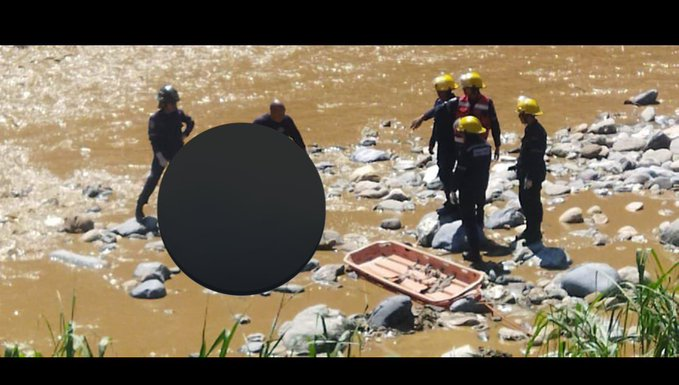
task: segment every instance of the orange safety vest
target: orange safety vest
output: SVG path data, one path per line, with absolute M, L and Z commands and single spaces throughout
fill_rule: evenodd
M 456 118 L 472 115 L 479 119 L 483 127 L 486 128 L 486 132 L 480 135 L 486 140 L 487 140 L 491 126 L 491 117 L 489 113 L 490 105 L 490 99 L 484 95 L 480 95 L 479 98 L 475 104 L 473 109 L 470 108 L 471 104 L 468 100 L 468 96 L 464 95 L 459 98 L 457 114 Z M 455 139 L 456 143 L 460 144 L 464 143 L 464 133 L 455 130 Z

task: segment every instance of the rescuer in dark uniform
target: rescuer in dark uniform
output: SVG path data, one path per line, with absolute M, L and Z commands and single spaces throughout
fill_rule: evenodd
M 479 226 L 482 232 L 484 217 L 484 206 L 486 202 L 486 189 L 488 185 L 491 156 L 491 147 L 482 136 L 486 131 L 479 120 L 473 116 L 459 118 L 457 130 L 464 133 L 464 143 L 458 158 L 457 166 L 455 170 L 455 181 L 459 190 L 459 194 L 463 225 L 469 246 L 469 251 L 463 255 L 464 259 L 472 262 L 472 267 L 479 267 L 483 266 L 480 250 Z
M 176 107 L 180 99 L 178 93 L 172 85 L 165 85 L 159 90 L 156 98 L 159 110 L 150 117 L 148 127 L 148 133 L 153 151 L 153 158 L 150 172 L 137 202 L 135 213 L 136 220 L 142 224 L 144 217 L 143 208 L 155 189 L 165 168 L 176 154 L 182 148 L 185 139 L 189 136 L 195 125 L 191 117 Z M 182 125 L 187 126 L 182 131 Z
M 519 199 L 526 221 L 526 230 L 516 239 L 525 239 L 527 245 L 542 240 L 541 226 L 543 215 L 543 210 L 541 202 L 541 188 L 546 176 L 546 165 L 544 159 L 547 135 L 545 130 L 535 117 L 543 114 L 535 99 L 522 96 L 518 99 L 516 111 L 521 122 L 525 125 L 525 129 L 521 144 L 520 154 L 515 167 L 519 184 Z
M 455 206 L 450 199 L 454 199 L 454 192 L 453 171 L 456 161 L 456 152 L 454 140 L 453 126 L 458 100 L 452 91 L 458 87 L 451 75 L 447 74 L 443 74 L 434 79 L 434 86 L 438 96 L 434 104 L 434 108 L 428 111 L 416 119 L 411 124 L 411 129 L 417 129 L 424 121 L 434 118 L 434 124 L 432 130 L 432 134 L 429 141 L 429 153 L 433 155 L 433 150 L 436 143 L 438 143 L 437 152 L 437 157 L 438 175 L 443 185 L 446 200 L 443 207 L 436 211 L 441 215 L 449 213 L 453 211 Z
M 276 99 L 270 104 L 270 112 L 262 115 L 254 120 L 253 124 L 259 124 L 273 129 L 289 137 L 300 147 L 304 150 L 305 148 L 305 144 L 300 133 L 293 120 L 290 116 L 286 115 L 286 109 L 284 104 L 280 100 Z

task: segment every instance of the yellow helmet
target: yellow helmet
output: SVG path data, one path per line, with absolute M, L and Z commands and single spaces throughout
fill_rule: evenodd
M 473 87 L 480 88 L 484 88 L 486 87 L 479 73 L 475 71 L 471 71 L 462 75 L 460 79 L 460 83 L 461 83 L 463 88 Z
M 453 90 L 458 88 L 458 84 L 454 80 L 454 79 L 451 75 L 446 73 L 436 77 L 434 80 L 434 84 L 436 91 L 442 91 Z
M 517 105 L 516 112 L 519 113 L 523 112 L 527 114 L 534 115 L 541 115 L 543 114 L 536 100 L 532 98 L 524 96 L 520 96 L 517 101 Z
M 473 134 L 482 134 L 486 132 L 486 129 L 482 125 L 478 118 L 474 116 L 466 116 L 461 118 L 456 121 L 457 125 L 457 130 L 461 132 L 465 132 Z

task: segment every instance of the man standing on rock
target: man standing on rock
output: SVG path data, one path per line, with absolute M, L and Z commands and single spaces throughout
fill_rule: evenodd
M 516 111 L 521 122 L 525 127 L 524 135 L 522 139 L 520 153 L 515 167 L 519 183 L 519 198 L 522 210 L 526 218 L 526 230 L 516 239 L 525 239 L 527 245 L 542 240 L 541 226 L 543 215 L 543 210 L 541 202 L 541 188 L 546 176 L 546 165 L 544 159 L 547 135 L 546 131 L 535 117 L 543 114 L 536 100 L 521 95 L 518 99 Z
M 455 192 L 453 188 L 453 171 L 457 157 L 453 135 L 453 123 L 458 100 L 455 96 L 453 92 L 458 86 L 450 74 L 444 74 L 434 78 L 434 86 L 438 96 L 434 104 L 434 108 L 428 111 L 416 119 L 411 124 L 411 129 L 416 130 L 424 121 L 434 118 L 434 123 L 431 137 L 429 141 L 429 153 L 433 154 L 434 145 L 438 142 L 437 153 L 437 157 L 438 175 L 443 185 L 446 200 L 443 207 L 436 211 L 441 215 L 451 213 L 455 207 L 450 198 Z
M 292 118 L 286 114 L 286 109 L 284 104 L 278 99 L 274 99 L 270 105 L 270 112 L 262 115 L 254 120 L 253 124 L 259 124 L 273 129 L 291 138 L 298 146 L 304 150 L 306 149 L 304 142 L 301 135 Z
M 461 97 L 458 104 L 457 117 L 460 118 L 466 116 L 475 116 L 481 123 L 483 127 L 490 128 L 492 135 L 495 148 L 493 159 L 498 161 L 499 157 L 501 142 L 501 131 L 500 126 L 492 99 L 488 98 L 479 91 L 486 86 L 479 73 L 475 71 L 471 71 L 461 76 L 460 81 L 462 87 L 465 95 Z M 482 136 L 486 141 L 488 137 L 487 131 Z M 456 136 L 456 140 L 462 140 L 461 136 Z
M 159 110 L 150 117 L 148 127 L 148 134 L 154 154 L 149 175 L 138 199 L 134 217 L 139 223 L 143 223 L 144 217 L 143 208 L 155 189 L 165 168 L 182 147 L 185 139 L 189 136 L 195 125 L 193 119 L 176 106 L 180 99 L 177 90 L 171 85 L 165 85 L 158 92 L 156 97 Z M 182 131 L 182 125 L 187 126 Z
M 464 259 L 472 262 L 472 267 L 481 269 L 484 265 L 480 252 L 479 226 L 483 230 L 484 214 L 484 206 L 486 202 L 486 197 L 485 193 L 488 185 L 491 156 L 491 147 L 482 136 L 487 130 L 475 116 L 467 116 L 459 119 L 457 130 L 464 135 L 464 144 L 458 158 L 457 166 L 455 170 L 455 179 L 459 192 L 463 226 L 469 246 L 469 251 L 462 255 Z

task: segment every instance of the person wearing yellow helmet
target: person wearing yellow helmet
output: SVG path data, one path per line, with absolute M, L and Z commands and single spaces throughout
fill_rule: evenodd
M 460 118 L 466 116 L 472 115 L 478 118 L 484 127 L 489 128 L 492 133 L 493 140 L 495 148 L 493 159 L 498 161 L 499 157 L 501 144 L 501 131 L 495 108 L 492 99 L 482 94 L 480 89 L 486 87 L 479 73 L 475 71 L 471 71 L 462 75 L 460 79 L 460 84 L 463 89 L 464 96 L 460 97 L 458 105 L 457 117 Z M 488 132 L 486 131 L 482 136 L 487 140 Z M 459 142 L 462 138 L 459 134 L 456 138 Z
M 445 196 L 445 201 L 443 207 L 437 210 L 439 214 L 444 215 L 454 212 L 456 207 L 452 202 L 451 196 L 454 196 L 453 183 L 452 178 L 456 160 L 456 151 L 453 138 L 453 124 L 455 113 L 457 109 L 457 98 L 452 91 L 458 87 L 451 74 L 443 74 L 434 78 L 434 86 L 438 97 L 434 103 L 434 107 L 413 121 L 411 125 L 411 129 L 416 130 L 424 121 L 434 118 L 434 123 L 432 129 L 432 133 L 429 142 L 429 153 L 433 154 L 434 145 L 438 144 L 436 157 L 439 170 L 438 175 L 443 185 Z
M 484 268 L 484 264 L 480 253 L 480 240 L 483 234 L 484 208 L 486 201 L 486 191 L 488 184 L 491 159 L 491 147 L 483 137 L 487 130 L 482 124 L 480 120 L 473 116 L 464 116 L 457 121 L 456 130 L 464 135 L 464 143 L 458 157 L 454 180 L 456 181 L 459 194 L 463 226 L 469 247 L 468 252 L 463 254 L 464 259 L 472 262 L 472 266 L 476 268 Z
M 541 187 L 546 175 L 546 165 L 544 159 L 546 148 L 547 132 L 535 117 L 543 114 L 535 98 L 520 96 L 517 101 L 517 111 L 520 122 L 525 125 L 524 135 L 522 139 L 520 153 L 515 168 L 519 182 L 519 199 L 526 221 L 526 229 L 517 239 L 525 239 L 528 245 L 542 240 L 541 225 L 543 218 L 543 210 L 541 202 Z

